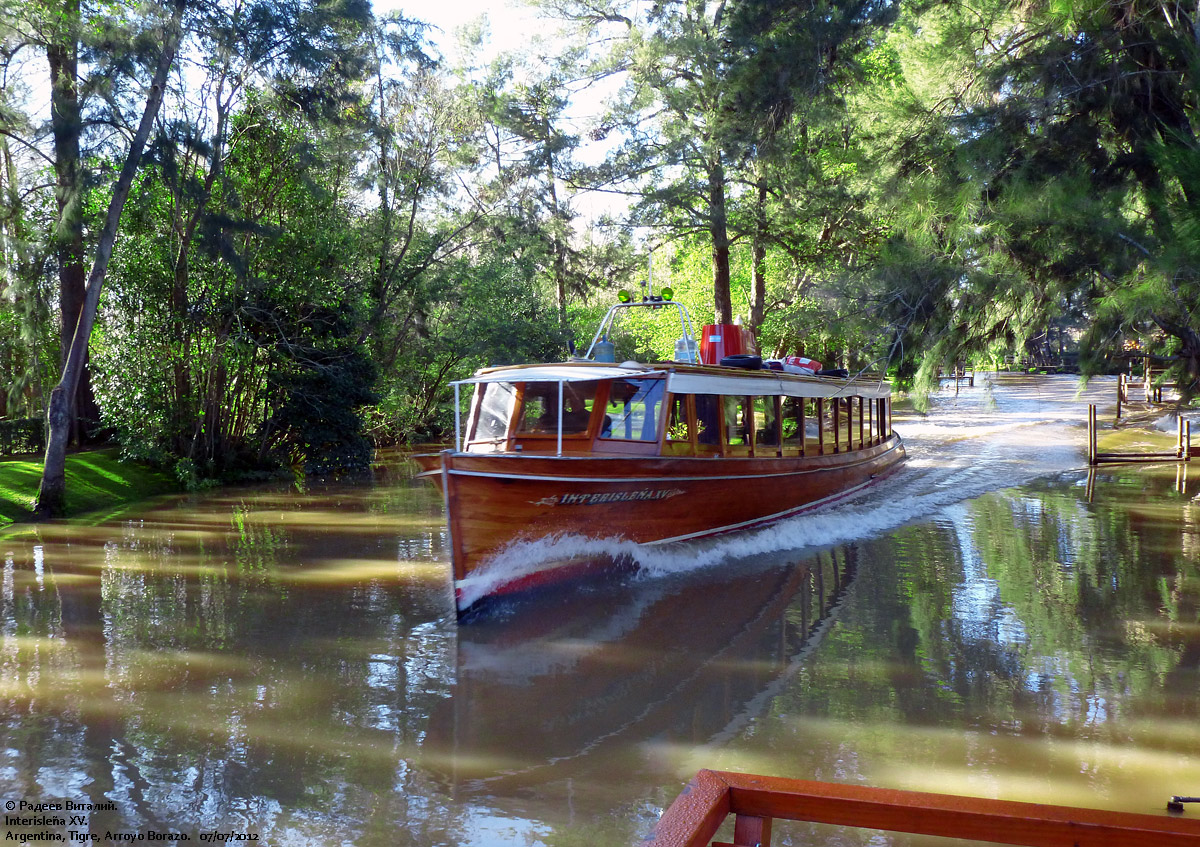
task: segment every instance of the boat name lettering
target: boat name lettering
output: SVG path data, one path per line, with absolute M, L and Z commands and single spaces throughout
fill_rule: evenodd
M 683 493 L 683 489 L 664 489 L 656 490 L 642 489 L 644 490 L 591 493 L 576 493 L 556 495 L 532 501 L 536 505 L 594 505 L 620 502 L 653 501 L 665 500 Z

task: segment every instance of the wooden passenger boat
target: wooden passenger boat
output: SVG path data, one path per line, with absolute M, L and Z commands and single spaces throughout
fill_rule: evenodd
M 610 565 L 636 545 L 660 545 L 763 525 L 839 499 L 863 488 L 903 460 L 905 450 L 891 426 L 890 389 L 880 378 L 841 378 L 672 362 L 607 364 L 577 359 L 568 363 L 488 368 L 454 386 L 469 385 L 475 390 L 465 426 L 457 419 L 455 449 L 416 457 L 424 476 L 442 488 L 446 508 L 457 611 L 460 617 L 483 598 L 521 591 Z

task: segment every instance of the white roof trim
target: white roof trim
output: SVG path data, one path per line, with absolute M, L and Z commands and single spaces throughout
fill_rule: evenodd
M 631 367 L 612 365 L 598 365 L 553 364 L 526 367 L 506 368 L 492 370 L 452 384 L 469 384 L 507 382 L 511 383 L 524 382 L 578 382 L 608 379 L 647 377 L 664 375 L 665 371 L 647 368 L 643 366 Z
M 828 380 L 817 377 L 808 378 L 779 375 L 769 371 L 754 371 L 743 373 L 716 374 L 697 372 L 673 372 L 668 376 L 667 391 L 679 394 L 718 394 L 734 396 L 747 395 L 777 395 L 812 398 L 859 396 L 870 398 L 890 397 L 890 386 L 884 382 L 860 383 L 838 380 Z

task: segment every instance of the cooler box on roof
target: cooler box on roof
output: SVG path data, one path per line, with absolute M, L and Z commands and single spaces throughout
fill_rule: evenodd
M 701 334 L 700 358 L 702 364 L 714 365 L 719 364 L 722 358 L 733 355 L 748 354 L 756 354 L 757 351 L 753 336 L 749 329 L 738 324 L 705 325 Z

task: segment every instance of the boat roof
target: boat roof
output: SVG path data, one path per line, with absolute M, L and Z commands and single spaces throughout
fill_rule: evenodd
M 569 362 L 556 364 L 506 366 L 479 370 L 473 377 L 451 384 L 471 384 L 501 382 L 577 382 L 624 378 L 656 376 L 664 374 L 665 370 L 653 368 L 639 363 L 631 362 L 620 365 L 589 362 Z
M 877 375 L 846 378 L 800 375 L 766 369 L 752 371 L 723 366 L 693 365 L 673 362 L 647 364 L 632 362 L 613 364 L 580 361 L 550 364 L 506 366 L 479 370 L 473 377 L 452 383 L 456 385 L 503 382 L 581 382 L 612 379 L 667 377 L 667 391 L 677 394 L 774 395 L 814 398 L 827 398 L 841 396 L 859 396 L 871 398 L 885 398 L 891 396 L 890 385 Z

